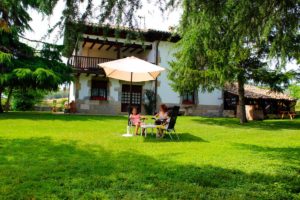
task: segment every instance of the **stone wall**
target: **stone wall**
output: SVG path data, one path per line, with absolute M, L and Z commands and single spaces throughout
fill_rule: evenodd
M 180 108 L 181 111 L 184 111 L 184 114 L 190 116 L 205 116 L 214 117 L 218 117 L 222 116 L 222 106 L 216 105 L 181 105 Z
M 76 103 L 77 112 L 79 113 L 92 114 L 106 114 L 111 115 L 124 114 L 126 114 L 121 112 L 121 104 L 120 102 L 108 101 L 90 100 L 77 100 Z

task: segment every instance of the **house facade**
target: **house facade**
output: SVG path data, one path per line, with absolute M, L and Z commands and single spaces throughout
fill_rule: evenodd
M 70 101 L 75 101 L 77 112 L 81 113 L 98 114 L 125 114 L 129 103 L 129 84 L 128 82 L 107 78 L 104 72 L 97 64 L 131 56 L 137 57 L 158 65 L 166 69 L 155 81 L 134 83 L 133 88 L 133 105 L 139 108 L 143 114 L 145 111 L 144 104 L 148 101 L 144 93 L 148 90 L 154 91 L 156 105 L 156 109 L 163 103 L 169 106 L 179 105 L 182 111 L 187 115 L 198 115 L 221 116 L 223 109 L 223 99 L 221 90 L 216 90 L 212 92 L 206 92 L 196 91 L 190 94 L 180 95 L 171 88 L 167 75 L 169 67 L 169 62 L 174 60 L 173 54 L 176 50 L 175 43 L 179 40 L 179 36 L 172 36 L 172 33 L 153 30 L 137 30 L 143 40 L 137 39 L 128 39 L 128 33 L 130 30 L 125 29 L 116 31 L 114 28 L 104 28 L 87 25 L 81 40 L 78 43 L 78 48 L 69 59 L 69 64 L 73 67 L 74 73 L 74 81 L 70 86 Z

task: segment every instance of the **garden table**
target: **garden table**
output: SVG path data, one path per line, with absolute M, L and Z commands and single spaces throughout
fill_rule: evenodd
M 153 124 L 142 124 L 141 127 L 141 136 L 142 134 L 142 130 L 145 129 L 145 137 L 147 137 L 147 129 L 150 128 L 152 129 L 151 133 L 153 136 L 153 129 L 157 127 L 157 125 Z

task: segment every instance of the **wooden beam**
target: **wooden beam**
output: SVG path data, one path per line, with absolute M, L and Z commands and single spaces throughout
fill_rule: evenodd
M 98 41 L 98 39 L 95 41 L 94 41 L 90 47 L 91 50 Z
M 111 43 L 107 49 L 106 47 L 106 51 L 110 50 L 114 45 L 112 44 Z
M 82 46 L 83 48 L 86 44 L 86 43 L 91 39 L 87 36 L 87 38 L 84 38 L 84 42 Z
M 116 45 L 116 48 L 113 50 L 117 52 L 118 50 L 122 48 L 122 46 L 120 45 Z
M 86 41 L 84 39 L 84 42 L 82 46 L 83 48 L 86 44 Z
M 127 46 L 126 48 L 122 50 L 122 52 L 126 52 L 127 50 L 131 48 L 131 46 Z
M 101 49 L 105 44 L 106 43 L 102 43 L 99 47 L 98 50 L 102 50 Z
M 138 49 L 140 48 L 135 47 L 134 49 L 130 50 L 130 53 L 132 53 Z
M 117 59 L 120 59 L 121 57 L 121 48 L 118 44 L 117 49 Z
M 145 51 L 146 50 L 142 49 L 141 50 L 136 53 L 139 54 Z

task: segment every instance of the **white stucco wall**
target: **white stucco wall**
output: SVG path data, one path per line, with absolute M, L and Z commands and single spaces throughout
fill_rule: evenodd
M 110 86 L 109 89 L 108 100 L 117 101 L 118 101 L 119 95 L 118 91 L 114 89 L 121 87 L 120 86 L 119 81 L 115 79 L 109 79 Z
M 82 100 L 88 97 L 90 97 L 90 89 L 91 89 L 89 85 L 88 86 L 88 81 L 92 78 L 89 76 L 84 75 L 86 74 L 81 74 L 80 77 L 80 88 L 78 96 L 80 100 Z
M 167 76 L 168 70 L 170 67 L 169 62 L 175 59 L 173 55 L 176 50 L 174 46 L 175 45 L 174 43 L 166 42 L 161 42 L 159 45 L 159 54 L 160 60 L 159 65 L 167 69 L 163 72 L 158 79 L 160 82 L 160 84 L 158 88 L 158 94 L 160 95 L 162 103 L 165 103 L 180 104 L 181 99 L 179 94 L 173 91 L 173 90 L 170 85 L 171 81 L 169 80 Z M 223 101 L 222 98 L 222 91 L 217 89 L 211 92 L 204 92 L 198 91 L 198 104 L 203 105 L 221 105 Z
M 71 82 L 69 86 L 70 87 L 69 90 L 69 102 L 74 101 L 75 101 L 75 86 L 74 82 Z
M 173 60 L 174 58 L 173 54 L 175 50 L 174 48 L 174 44 L 169 42 L 165 42 L 161 41 L 159 45 L 159 65 L 167 69 L 163 72 L 162 72 L 158 79 L 159 81 L 159 85 L 157 89 L 158 95 L 160 96 L 161 100 L 162 103 L 173 104 L 179 104 L 180 102 L 180 95 L 172 90 L 169 79 L 168 80 L 167 75 L 169 67 L 169 62 Z
M 198 104 L 203 105 L 221 105 L 223 102 L 222 95 L 222 91 L 220 90 L 215 90 L 211 92 L 204 92 L 198 91 Z
M 171 83 L 167 77 L 169 67 L 169 62 L 175 59 L 173 55 L 176 50 L 173 43 L 165 41 L 161 41 L 159 44 L 159 49 L 158 53 L 159 57 L 159 62 L 158 64 L 166 69 L 166 71 L 162 72 L 158 79 L 159 82 L 157 90 L 159 96 L 162 103 L 171 104 L 180 104 L 181 98 L 179 94 L 173 91 L 169 83 Z M 107 46 L 105 46 L 100 50 L 98 50 L 99 44 L 96 44 L 92 49 L 88 48 L 93 44 L 87 43 L 84 48 L 81 48 L 77 55 L 83 56 L 98 57 L 116 59 L 117 53 L 113 47 L 108 51 L 106 50 Z M 218 90 L 214 90 L 212 93 L 198 91 L 198 104 L 203 105 L 221 105 L 223 101 L 222 98 L 222 91 Z M 135 56 L 148 61 L 155 64 L 156 54 L 156 47 L 157 43 L 156 41 L 152 43 L 152 50 L 149 50 L 144 53 L 138 54 L 136 52 L 132 53 L 128 51 L 124 52 L 121 51 L 121 58 L 129 56 Z M 91 89 L 87 82 L 91 79 L 91 75 L 87 77 L 84 73 L 80 77 L 80 84 L 81 88 L 79 91 L 79 99 L 82 100 L 90 97 L 90 91 Z M 116 89 L 121 87 L 118 80 L 110 79 L 110 86 L 108 95 L 108 99 L 111 100 L 116 101 L 120 100 L 119 93 Z M 148 83 L 144 84 L 143 89 L 154 89 L 154 85 L 152 81 Z M 70 92 L 70 99 L 75 99 L 75 88 L 74 83 Z M 109 40 L 113 40 L 113 38 L 109 38 Z M 137 43 L 139 41 L 131 41 Z M 80 48 L 82 45 L 80 43 Z
M 92 78 L 92 76 L 89 76 L 81 75 L 79 79 L 80 86 L 79 95 L 79 100 L 89 99 L 91 94 L 91 88 L 88 83 Z M 119 95 L 119 91 L 122 87 L 122 84 L 125 82 L 120 83 L 120 81 L 115 79 L 109 79 L 108 98 L 109 101 L 119 101 L 120 99 Z M 153 90 L 154 88 L 153 80 L 148 82 L 135 83 L 133 84 L 139 85 L 143 85 L 143 90 L 149 89 Z M 72 85 L 70 93 L 70 99 L 71 99 L 75 100 L 75 85 L 73 82 Z

